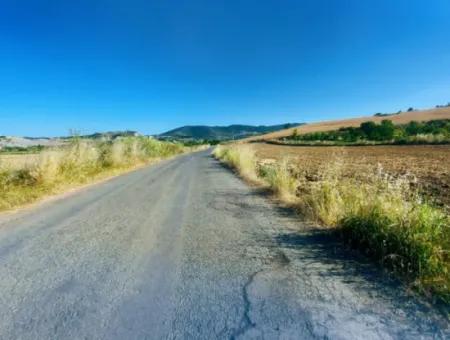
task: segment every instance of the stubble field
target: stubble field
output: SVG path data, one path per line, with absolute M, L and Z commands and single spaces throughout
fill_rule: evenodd
M 412 186 L 417 186 L 424 195 L 449 209 L 450 205 L 450 145 L 371 146 L 331 147 L 284 146 L 261 143 L 255 143 L 251 145 L 255 148 L 257 157 L 263 162 L 268 162 L 288 158 L 297 171 L 301 171 L 308 178 L 313 179 L 318 170 L 332 162 L 337 162 L 341 165 L 342 175 L 346 177 L 362 177 L 375 168 L 379 167 L 393 176 L 408 176 Z
M 33 166 L 37 162 L 39 158 L 39 154 L 26 153 L 22 154 L 0 154 L 0 168 L 7 169 L 18 169 L 30 166 Z

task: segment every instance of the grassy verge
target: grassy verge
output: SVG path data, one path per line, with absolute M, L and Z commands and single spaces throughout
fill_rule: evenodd
M 98 142 L 90 140 L 76 139 L 72 140 L 70 145 L 63 147 L 44 151 L 40 153 L 32 164 L 18 164 L 15 168 L 12 164 L 2 167 L 0 162 L 0 210 L 7 210 L 25 204 L 33 202 L 44 196 L 61 192 L 70 188 L 96 180 L 127 171 L 156 160 L 184 152 L 186 149 L 179 144 L 163 142 L 144 137 L 130 137 L 108 142 Z
M 262 164 L 258 162 L 254 152 L 249 145 L 217 146 L 214 152 L 215 156 L 235 168 L 246 178 L 250 175 L 265 184 L 284 201 L 293 204 L 305 216 L 326 226 L 337 229 L 345 239 L 379 261 L 383 265 L 405 279 L 422 292 L 432 297 L 450 303 L 450 264 L 449 257 L 450 235 L 450 217 L 443 211 L 424 201 L 406 178 L 389 176 L 380 169 L 368 169 L 364 180 L 341 176 L 342 166 L 337 158 L 313 175 L 304 173 L 299 169 L 300 165 L 295 165 L 287 160 L 270 164 Z
M 243 144 L 238 147 L 222 146 L 220 145 L 215 148 L 213 152 L 215 157 L 221 160 L 238 171 L 241 176 L 250 181 L 254 182 L 258 181 L 258 177 L 255 165 L 257 160 L 255 152 L 250 146 Z

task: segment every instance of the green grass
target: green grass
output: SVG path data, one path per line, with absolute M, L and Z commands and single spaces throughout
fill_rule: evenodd
M 426 204 L 417 204 L 406 213 L 400 214 L 395 212 L 390 214 L 375 206 L 353 213 L 346 214 L 339 222 L 344 237 L 361 249 L 365 250 L 367 254 L 380 260 L 383 265 L 391 269 L 411 282 L 421 291 L 432 296 L 440 298 L 446 302 L 450 302 L 450 286 L 448 251 L 449 241 L 449 218 L 440 211 Z
M 128 137 L 109 142 L 101 142 L 74 138 L 69 145 L 54 149 L 49 149 L 40 153 L 35 161 L 30 165 L 24 165 L 18 161 L 19 165 L 10 164 L 6 167 L 0 167 L 0 210 L 7 210 L 25 204 L 33 202 L 44 196 L 64 191 L 69 188 L 109 176 L 121 173 L 161 158 L 165 158 L 185 151 L 184 147 L 178 144 L 158 141 L 154 139 L 145 137 Z
M 406 177 L 393 177 L 378 168 L 368 173 L 364 180 L 342 176 L 342 166 L 338 160 L 330 162 L 326 167 L 319 170 L 314 181 L 308 180 L 297 167 L 302 166 L 290 164 L 288 160 L 272 164 L 258 164 L 254 154 L 248 145 L 230 145 L 221 147 L 214 155 L 241 172 L 243 160 L 245 164 L 245 173 L 256 173 L 260 182 L 265 184 L 284 201 L 294 204 L 306 218 L 319 222 L 325 226 L 338 230 L 345 240 L 358 247 L 381 264 L 408 282 L 426 295 L 445 302 L 450 303 L 450 263 L 449 259 L 450 239 L 450 217 L 442 210 L 424 201 L 410 183 Z M 251 155 L 251 162 L 245 159 L 247 155 Z M 241 153 L 242 147 L 246 150 Z

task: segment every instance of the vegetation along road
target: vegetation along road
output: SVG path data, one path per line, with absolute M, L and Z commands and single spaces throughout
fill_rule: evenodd
M 30 209 L 0 217 L 0 339 L 139 339 L 172 338 L 207 339 L 269 338 L 298 339 L 329 338 L 334 339 L 449 338 L 450 334 L 446 318 L 411 296 L 363 259 L 348 253 L 334 239 L 300 223 L 290 212 L 273 204 L 270 199 L 250 188 L 210 156 L 210 150 L 177 157 L 84 189 L 67 197 L 43 203 Z

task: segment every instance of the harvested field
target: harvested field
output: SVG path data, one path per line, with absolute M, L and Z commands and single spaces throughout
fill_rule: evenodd
M 443 119 L 450 119 L 450 107 L 444 107 L 446 108 L 441 108 L 426 110 L 408 112 L 404 112 L 399 114 L 379 117 L 375 116 L 368 116 L 349 119 L 328 121 L 307 124 L 294 128 L 287 129 L 263 135 L 246 138 L 244 141 L 255 141 L 276 139 L 292 135 L 294 129 L 296 129 L 299 134 L 303 134 L 315 132 L 320 132 L 336 130 L 343 127 L 358 127 L 362 123 L 367 121 L 380 122 L 386 119 L 390 120 L 395 124 L 405 124 L 411 121 L 425 121 Z
M 40 154 L 33 154 L 0 154 L 0 168 L 7 169 L 9 170 L 22 168 L 34 165 L 38 160 Z
M 450 207 L 450 146 L 446 145 L 388 146 L 317 147 L 291 146 L 284 146 L 261 143 L 254 143 L 258 158 L 267 162 L 271 160 L 278 160 L 286 157 L 291 158 L 301 171 L 305 172 L 313 178 L 319 168 L 334 160 L 342 161 L 343 176 L 355 177 L 362 176 L 370 169 L 380 165 L 383 169 L 394 176 L 411 174 L 411 185 L 417 185 L 422 193 L 435 200 L 440 205 L 445 205 L 448 211 Z M 413 181 L 415 176 L 418 181 Z

